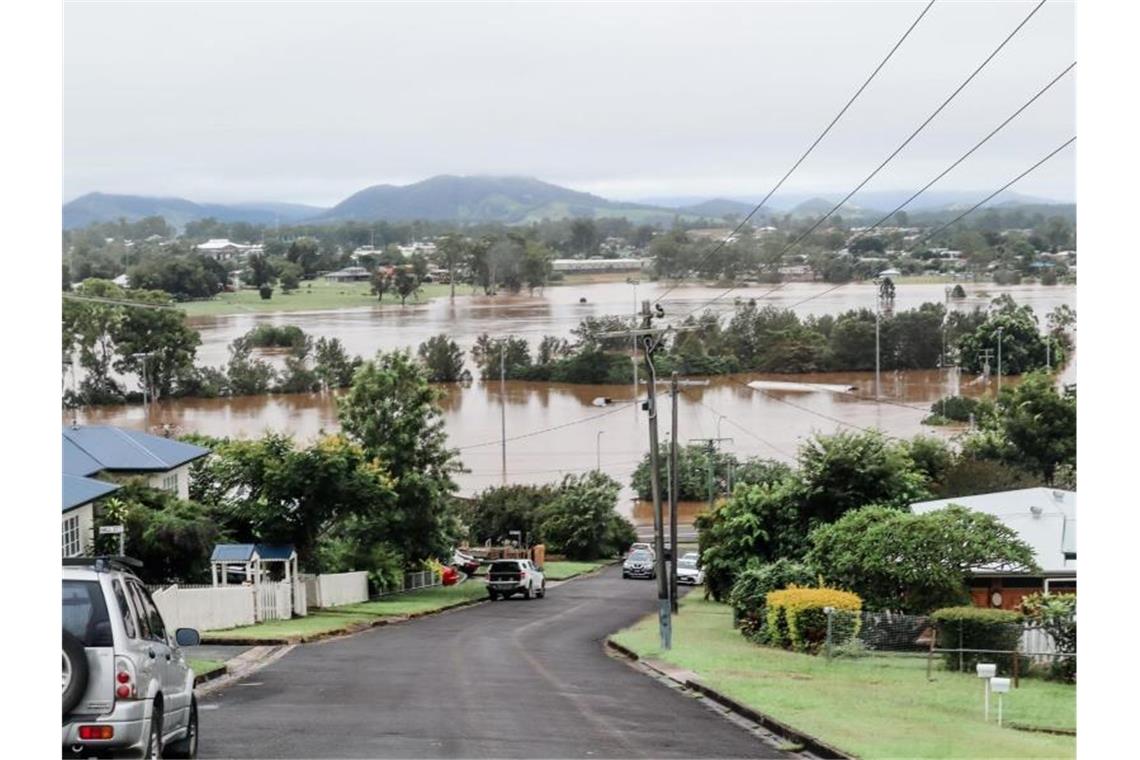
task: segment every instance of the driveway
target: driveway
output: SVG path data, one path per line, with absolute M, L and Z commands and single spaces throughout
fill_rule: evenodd
M 781 757 L 785 756 L 690 697 L 643 675 L 603 652 L 604 637 L 657 609 L 654 582 L 623 580 L 616 565 L 597 575 L 548 589 L 547 599 L 499 601 L 365 632 L 348 638 L 305 645 L 243 681 L 202 700 L 200 756 L 244 758 L 329 757 Z

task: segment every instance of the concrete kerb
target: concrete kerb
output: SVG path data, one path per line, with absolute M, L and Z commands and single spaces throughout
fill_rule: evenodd
M 227 661 L 222 673 L 200 683 L 196 677 L 195 691 L 198 696 L 204 697 L 250 675 L 260 669 L 283 657 L 293 649 L 292 644 L 282 646 L 255 646 L 245 652 Z
M 789 742 L 801 746 L 815 757 L 838 760 L 856 760 L 854 756 L 737 701 L 692 677 L 688 672 L 666 667 L 654 660 L 644 658 L 608 637 L 605 642 L 607 648 L 630 661 L 639 663 L 653 672 L 705 697 L 737 715 L 758 725 Z
M 224 664 L 204 672 L 195 674 L 194 685 L 198 686 L 226 675 L 228 671 L 228 667 Z

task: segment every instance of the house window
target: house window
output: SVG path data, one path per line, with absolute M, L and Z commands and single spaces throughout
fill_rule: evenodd
M 177 472 L 163 476 L 162 489 L 177 494 L 178 492 L 178 473 Z
M 62 557 L 75 557 L 80 555 L 82 551 L 79 523 L 79 515 L 64 517 L 62 521 Z

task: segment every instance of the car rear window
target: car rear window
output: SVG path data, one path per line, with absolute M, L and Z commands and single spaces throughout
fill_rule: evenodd
M 492 573 L 516 573 L 520 572 L 519 562 L 513 561 L 497 561 L 492 564 L 490 571 Z
M 113 635 L 110 620 L 100 584 L 96 581 L 63 580 L 62 593 L 62 628 L 73 635 L 86 647 L 109 647 L 113 645 Z

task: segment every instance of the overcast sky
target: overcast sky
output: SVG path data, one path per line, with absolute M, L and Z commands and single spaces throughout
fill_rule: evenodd
M 181 196 L 198 201 L 286 201 L 330 205 L 371 184 L 412 182 L 442 173 L 527 175 L 613 198 L 763 195 L 817 135 L 916 17 L 925 2 L 622 4 L 83 3 L 65 6 L 65 200 L 90 191 Z M 938 106 L 1032 8 L 1034 2 L 951 2 L 938 2 L 841 122 L 784 187 L 791 192 L 847 192 Z M 938 173 L 1075 59 L 1073 4 L 1050 0 L 965 91 L 866 190 L 914 189 Z M 936 188 L 991 192 L 1075 134 L 1075 76 L 1073 72 Z M 1017 185 L 1018 192 L 1066 200 L 1074 198 L 1074 145 Z

